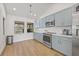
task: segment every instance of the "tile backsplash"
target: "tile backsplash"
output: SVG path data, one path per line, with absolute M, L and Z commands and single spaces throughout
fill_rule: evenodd
M 47 28 L 41 28 L 35 29 L 35 32 L 45 33 L 47 31 L 48 32 L 52 32 L 58 34 L 63 34 L 63 30 L 65 29 L 69 29 L 71 34 L 72 32 L 72 28 L 70 27 L 51 27 Z

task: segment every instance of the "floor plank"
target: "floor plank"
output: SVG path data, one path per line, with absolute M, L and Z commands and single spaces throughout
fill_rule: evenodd
M 8 45 L 3 53 L 3 56 L 62 56 L 64 55 L 56 51 L 45 46 L 39 42 L 35 40 L 27 40 L 25 41 L 24 41 L 12 44 L 13 45 Z

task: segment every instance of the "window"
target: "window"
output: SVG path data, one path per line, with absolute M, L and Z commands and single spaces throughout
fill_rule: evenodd
M 34 28 L 33 30 L 33 23 L 27 23 L 27 32 L 33 32 Z
M 15 34 L 22 33 L 24 33 L 24 22 L 19 21 L 15 21 L 15 29 L 14 27 L 15 31 L 14 30 Z

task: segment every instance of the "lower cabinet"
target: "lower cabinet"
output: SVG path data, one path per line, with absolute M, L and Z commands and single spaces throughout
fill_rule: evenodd
M 66 40 L 62 40 L 62 44 L 61 49 L 62 47 L 61 52 L 64 53 L 66 55 L 72 55 L 72 41 Z M 71 38 L 71 40 L 72 40 L 72 39 Z
M 72 54 L 72 40 L 71 42 L 72 38 L 65 37 L 57 36 L 53 36 L 52 39 L 52 48 L 64 54 L 64 55 L 68 55 L 71 56 Z
M 34 39 L 42 43 L 43 41 L 43 33 L 34 33 Z
M 56 49 L 58 52 L 60 48 L 59 47 L 59 38 L 57 37 L 53 37 L 52 40 L 52 48 Z

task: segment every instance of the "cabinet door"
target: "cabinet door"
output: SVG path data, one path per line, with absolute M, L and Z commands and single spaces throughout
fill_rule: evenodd
M 63 53 L 66 55 L 70 55 L 71 57 L 72 53 L 72 41 L 66 40 L 62 40 L 61 51 Z M 62 38 L 65 39 L 67 38 Z
M 34 39 L 37 40 L 38 40 L 38 34 L 36 33 L 34 33 Z
M 40 19 L 39 23 L 39 27 L 42 28 L 46 27 L 45 26 L 45 22 L 46 18 L 41 18 L 43 19 Z
M 43 34 L 41 33 L 39 33 L 39 40 L 42 44 L 43 42 Z
M 71 9 L 66 9 L 64 10 L 59 12 L 55 14 L 55 22 L 56 20 L 55 24 L 56 22 L 56 26 L 67 26 L 72 24 L 72 13 Z
M 54 19 L 54 14 L 52 14 L 46 17 L 46 21 L 53 21 Z
M 34 39 L 42 43 L 43 41 L 43 34 L 41 33 L 34 33 Z
M 52 38 L 52 48 L 56 49 L 58 52 L 60 48 L 60 40 L 59 42 L 60 38 L 56 36 L 55 36 L 53 37 Z
M 52 39 L 52 48 L 53 48 L 62 53 L 66 55 L 72 55 L 72 41 L 71 40 L 73 39 L 69 38 L 65 37 L 67 38 L 59 36 L 53 36 Z
M 64 20 L 64 26 L 68 26 L 72 25 L 72 11 L 70 7 L 69 9 L 68 9 L 64 11 L 65 15 Z
M 46 17 L 42 19 L 42 28 L 45 28 L 46 27 L 45 22 L 46 24 Z
M 57 39 L 54 38 L 56 37 L 52 36 L 52 48 L 56 49 L 56 45 Z
M 40 19 L 39 22 L 39 28 L 43 27 L 42 26 L 42 19 Z
M 46 17 L 46 21 L 45 25 L 47 25 L 46 27 L 50 27 L 55 25 L 54 21 L 55 22 L 54 14 L 52 14 Z M 51 23 L 52 21 L 52 25 Z M 46 23 L 47 23 L 48 24 L 46 24 Z
M 61 25 L 65 23 L 63 23 L 64 18 L 64 14 L 61 12 L 59 12 L 55 14 L 55 25 L 58 26 L 63 26 Z

